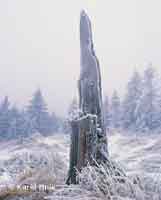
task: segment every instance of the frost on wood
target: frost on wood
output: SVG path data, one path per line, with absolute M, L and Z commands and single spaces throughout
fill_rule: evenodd
M 76 183 L 76 167 L 79 171 L 88 164 L 93 165 L 93 161 L 95 160 L 99 163 L 103 162 L 105 163 L 108 159 L 108 154 L 106 133 L 104 123 L 103 117 L 102 102 L 102 98 L 101 77 L 99 63 L 94 50 L 93 45 L 91 25 L 90 19 L 84 11 L 82 10 L 80 20 L 80 37 L 81 59 L 80 57 L 81 65 L 80 78 L 78 83 L 79 87 L 79 108 L 81 111 L 79 117 L 71 121 L 72 130 L 71 139 L 70 164 L 69 177 L 66 183 Z

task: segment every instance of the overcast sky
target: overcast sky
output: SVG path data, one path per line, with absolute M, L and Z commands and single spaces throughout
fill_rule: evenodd
M 80 59 L 79 52 L 79 19 L 81 10 L 85 9 L 91 18 L 93 33 L 95 50 L 100 63 L 103 80 L 103 85 L 104 93 L 110 94 L 114 88 L 118 90 L 121 95 L 124 91 L 126 82 L 135 68 L 142 72 L 148 63 L 152 62 L 154 67 L 161 72 L 161 10 L 161 0 L 155 0 L 83 0 L 13 0 L 0 0 L 0 102 L 4 95 L 8 95 L 13 103 L 19 106 L 26 105 L 32 94 L 36 88 L 40 87 L 42 90 L 50 109 L 60 114 L 64 114 L 69 103 L 77 91 L 77 80 L 79 76 Z

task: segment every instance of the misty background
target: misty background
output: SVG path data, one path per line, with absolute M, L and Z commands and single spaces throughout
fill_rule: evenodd
M 90 17 L 92 22 L 93 35 L 96 54 L 99 60 L 102 74 L 104 93 L 111 95 L 113 89 L 117 89 L 120 95 L 124 93 L 126 84 L 129 78 L 136 68 L 141 73 L 151 62 L 160 74 L 161 64 L 160 54 L 161 50 L 161 28 L 160 19 L 161 15 L 160 10 L 161 2 L 157 0 L 142 1 L 136 0 L 131 1 L 127 0 L 117 1 L 119 0 L 104 0 L 100 1 L 92 0 L 72 0 L 66 1 L 61 0 L 57 1 L 49 0 L 0 0 L 0 101 L 6 94 L 17 107 L 25 106 L 33 93 L 37 88 L 41 88 L 50 110 L 54 110 L 57 114 L 62 115 L 66 114 L 68 106 L 77 92 L 77 81 L 79 77 L 80 60 L 79 37 L 79 19 L 81 9 L 85 9 Z

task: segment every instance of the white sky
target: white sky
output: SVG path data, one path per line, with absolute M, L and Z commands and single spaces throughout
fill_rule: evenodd
M 41 88 L 48 104 L 50 109 L 55 111 L 60 114 L 64 114 L 69 103 L 77 91 L 77 80 L 79 77 L 79 67 L 80 63 L 79 48 L 79 18 L 81 9 L 85 9 L 91 18 L 96 54 L 100 62 L 103 80 L 103 91 L 110 94 L 115 87 L 121 94 L 125 88 L 125 84 L 135 68 L 142 72 L 148 62 L 152 62 L 154 67 L 161 72 L 161 11 L 161 0 L 155 0 L 83 0 L 13 0 L 0 0 L 0 102 L 4 95 L 8 95 L 12 101 L 17 105 L 26 105 L 34 90 L 39 87 Z

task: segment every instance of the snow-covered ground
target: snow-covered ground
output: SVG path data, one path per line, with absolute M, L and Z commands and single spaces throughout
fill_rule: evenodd
M 36 183 L 44 183 L 49 182 L 53 180 L 58 184 L 64 181 L 66 177 L 68 166 L 69 137 L 62 134 L 59 135 L 57 134 L 53 136 L 45 138 L 38 134 L 36 134 L 31 138 L 27 139 L 8 142 L 0 144 L 0 185 L 4 185 L 6 184 L 12 185 L 17 184 L 20 182 L 30 183 L 36 181 Z
M 12 186 L 20 184 L 53 184 L 59 189 L 55 191 L 55 198 L 51 196 L 47 197 L 51 199 L 99 199 L 99 197 L 96 198 L 92 193 L 88 192 L 77 186 L 68 187 L 64 185 L 67 175 L 69 156 L 69 146 L 70 140 L 69 136 L 61 134 L 56 134 L 52 136 L 45 138 L 37 134 L 29 139 L 8 142 L 0 144 L 0 186 L 7 185 Z M 157 134 L 143 135 L 137 136 L 133 134 L 129 135 L 115 132 L 109 136 L 109 150 L 111 158 L 117 162 L 129 176 L 136 175 L 151 180 L 153 179 L 155 183 L 160 183 L 161 179 L 161 135 Z
M 144 176 L 155 176 L 157 175 L 157 178 L 161 178 L 158 175 L 161 175 L 161 134 L 148 134 L 140 134 L 134 135 L 136 134 L 129 134 L 113 133 L 109 138 L 109 148 L 110 154 L 113 160 L 117 161 L 123 168 L 126 172 L 128 174 L 138 174 Z

